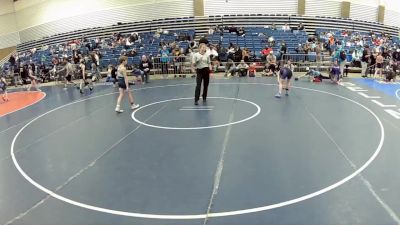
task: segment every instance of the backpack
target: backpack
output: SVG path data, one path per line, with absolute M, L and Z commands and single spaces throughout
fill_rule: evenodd
M 342 61 L 346 60 L 347 57 L 345 51 L 341 51 L 340 54 L 340 59 L 344 60 Z

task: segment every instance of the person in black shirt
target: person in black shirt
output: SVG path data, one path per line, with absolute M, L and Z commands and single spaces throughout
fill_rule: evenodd
M 365 46 L 365 48 L 364 48 L 361 60 L 362 69 L 361 73 L 362 77 L 367 77 L 367 75 L 368 69 L 367 71 L 368 64 L 370 60 L 370 53 L 369 46 Z
M 14 55 L 11 55 L 8 61 L 9 61 L 11 67 L 11 71 L 15 72 L 14 71 L 16 63 L 16 59 L 15 59 Z
M 392 65 L 395 74 L 397 74 L 398 70 L 399 70 L 400 62 L 400 48 L 397 48 L 395 52 L 392 53 L 393 67 Z
M 285 43 L 283 40 L 281 45 L 280 52 L 280 59 L 279 60 L 283 59 L 281 58 L 285 59 L 287 57 L 283 58 L 283 57 L 287 52 L 287 48 Z
M 297 28 L 299 31 L 304 30 L 304 25 L 301 23 L 300 23 Z
M 199 46 L 202 42 L 203 43 L 207 45 L 209 44 L 209 42 L 207 38 L 203 36 L 203 38 L 202 36 L 200 40 L 199 41 Z
M 142 82 L 147 83 L 149 83 L 149 78 L 150 72 L 153 67 L 152 63 L 145 54 L 144 56 L 143 54 L 142 59 L 142 60 L 139 65 L 139 69 L 143 72 L 141 74 L 142 78 Z

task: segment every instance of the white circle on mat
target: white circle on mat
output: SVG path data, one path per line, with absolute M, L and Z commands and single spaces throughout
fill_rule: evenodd
M 140 120 L 135 116 L 138 111 L 142 110 L 147 107 L 158 104 L 174 101 L 193 99 L 193 97 L 189 97 L 191 98 L 179 98 L 160 101 L 152 103 L 146 105 L 141 107 L 135 111 L 133 112 L 131 116 L 134 121 L 142 125 L 154 128 L 162 129 L 177 130 L 196 130 L 205 129 L 218 128 L 237 124 L 245 122 L 255 117 L 260 114 L 261 110 L 260 106 L 253 102 L 246 100 L 236 98 L 222 97 L 208 97 L 208 99 L 218 99 L 231 100 L 244 102 L 253 105 L 257 110 L 255 113 L 248 117 L 241 120 L 228 123 L 210 126 L 196 127 L 174 127 L 160 126 L 147 123 Z
M 38 183 L 25 173 L 17 161 L 14 150 L 16 141 L 20 134 L 31 124 L 42 117 L 65 107 L 81 102 L 105 96 L 117 94 L 118 92 L 110 93 L 79 100 L 53 109 L 37 117 L 29 122 L 23 127 L 18 132 L 13 139 L 10 151 L 13 162 L 17 169 L 24 178 L 38 189 L 59 200 L 72 205 L 91 210 L 115 215 L 131 217 L 154 219 L 188 220 L 209 218 L 214 217 L 221 217 L 246 214 L 264 211 L 286 206 L 301 202 L 315 197 L 335 189 L 349 181 L 366 169 L 378 156 L 382 149 L 385 137 L 385 132 L 383 124 L 377 115 L 371 110 L 355 100 L 332 93 L 314 89 L 292 86 L 292 88 L 330 95 L 346 100 L 355 104 L 364 109 L 372 115 L 378 123 L 381 133 L 379 143 L 376 149 L 370 158 L 360 167 L 354 172 L 333 184 L 320 190 L 289 200 L 269 205 L 258 207 L 231 211 L 219 212 L 204 214 L 188 214 L 180 215 L 176 214 L 172 215 L 166 214 L 153 214 L 133 212 L 122 211 L 105 208 L 87 204 L 70 199 L 60 195 Z M 276 86 L 276 84 L 254 83 L 213 83 L 209 85 L 251 85 Z M 173 85 L 169 85 L 148 87 L 136 89 L 134 90 L 137 91 L 147 89 L 151 89 L 169 87 L 185 86 L 196 85 L 194 84 L 177 84 Z

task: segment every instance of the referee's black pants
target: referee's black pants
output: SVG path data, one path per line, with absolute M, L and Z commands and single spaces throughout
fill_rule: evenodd
M 204 80 L 203 89 L 203 96 L 202 94 L 203 100 L 206 100 L 210 76 L 210 71 L 208 67 L 203 68 L 199 69 L 196 70 L 197 74 L 196 81 L 195 100 L 196 103 L 198 101 L 200 97 L 201 85 L 203 80 Z

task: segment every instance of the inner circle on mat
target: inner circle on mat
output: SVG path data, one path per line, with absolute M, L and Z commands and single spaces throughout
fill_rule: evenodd
M 132 119 L 136 122 L 142 125 L 154 128 L 172 130 L 193 130 L 217 128 L 233 125 L 245 122 L 255 117 L 260 114 L 261 110 L 260 106 L 253 102 L 237 98 L 221 97 L 208 97 L 208 102 L 204 104 L 200 104 L 197 106 L 193 106 L 193 97 L 188 98 L 177 98 L 154 102 L 141 107 L 132 113 Z M 197 119 L 200 115 L 204 117 L 204 119 L 208 121 L 216 119 L 215 124 L 211 124 L 206 126 L 198 124 L 195 124 L 191 126 L 177 126 L 157 124 L 153 124 L 150 122 L 141 120 L 138 115 L 142 112 L 158 105 L 168 103 L 177 103 L 172 106 L 175 109 L 168 115 L 167 120 L 171 120 L 174 119 L 175 123 L 190 121 L 193 123 L 197 123 L 202 122 Z M 235 118 L 240 118 L 234 121 L 229 121 L 229 112 L 227 115 L 226 108 L 235 102 L 237 104 L 250 105 L 251 112 L 244 116 L 235 114 Z M 159 123 L 165 123 L 165 120 L 157 122 Z M 224 120 L 225 122 L 220 123 L 220 120 Z M 184 117 L 189 114 L 191 117 Z M 144 115 L 148 115 L 148 113 L 143 113 Z M 225 107 L 220 104 L 224 104 L 226 107 Z M 241 105 L 237 107 L 242 107 Z
M 281 202 L 264 206 L 230 211 L 215 212 L 206 214 L 158 214 L 144 213 L 124 211 L 100 207 L 93 205 L 83 203 L 64 196 L 39 183 L 26 173 L 21 167 L 19 162 L 16 157 L 15 150 L 15 145 L 21 133 L 23 133 L 25 129 L 39 119 L 56 111 L 75 104 L 102 97 L 116 94 L 117 92 L 105 94 L 84 99 L 61 106 L 51 110 L 35 118 L 29 122 L 19 130 L 13 139 L 10 150 L 12 161 L 19 172 L 27 181 L 40 190 L 57 199 L 66 203 L 79 207 L 99 212 L 122 216 L 143 218 L 156 219 L 164 219 L 187 220 L 229 216 L 246 214 L 264 211 L 286 206 L 301 202 L 315 197 L 335 189 L 351 180 L 367 168 L 378 156 L 382 149 L 385 137 L 385 132 L 384 127 L 379 117 L 371 110 L 362 104 L 354 100 L 340 95 L 325 91 L 308 88 L 292 86 L 293 89 L 309 91 L 319 94 L 324 94 L 336 97 L 340 99 L 345 100 L 354 104 L 368 112 L 375 120 L 378 124 L 380 133 L 379 143 L 376 147 L 375 151 L 365 163 L 358 167 L 358 169 L 350 174 L 330 185 L 319 190 Z M 214 83 L 210 85 L 251 85 L 255 86 L 259 85 L 264 86 L 278 86 L 274 84 L 252 83 Z M 167 85 L 165 86 L 149 87 L 137 89 L 134 90 L 137 91 L 153 88 L 160 88 L 171 87 L 171 85 Z M 183 86 L 189 84 L 178 84 L 172 86 Z

